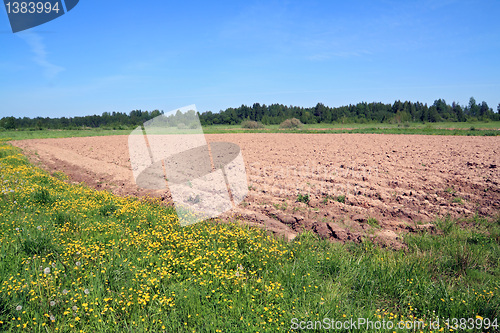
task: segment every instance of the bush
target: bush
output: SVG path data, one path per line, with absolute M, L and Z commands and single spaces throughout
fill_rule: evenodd
M 302 124 L 300 120 L 295 118 L 290 118 L 292 119 L 287 119 L 280 124 L 280 128 L 291 129 L 296 129 L 301 128 L 303 124 Z
M 246 120 L 241 123 L 242 128 L 251 129 L 258 129 L 266 127 L 260 122 L 258 122 L 250 120 Z

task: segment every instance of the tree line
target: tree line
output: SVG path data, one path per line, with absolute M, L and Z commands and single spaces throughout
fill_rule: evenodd
M 21 118 L 9 117 L 3 117 L 0 121 L 0 129 L 5 129 L 9 130 L 16 129 L 33 129 L 37 130 L 48 129 L 73 129 L 92 128 L 115 129 L 127 129 L 134 128 L 153 118 L 154 118 L 164 113 L 158 110 L 150 111 L 134 110 L 129 113 L 113 112 L 105 112 L 101 115 L 94 115 L 79 117 L 44 118 L 42 117 L 31 118 L 25 117 Z
M 500 103 L 497 107 L 496 113 L 490 108 L 486 102 L 479 103 L 471 96 L 468 105 L 462 106 L 454 102 L 450 105 L 446 103 L 444 99 L 438 99 L 430 106 L 421 102 L 396 101 L 392 104 L 386 104 L 379 102 L 366 103 L 362 102 L 357 104 L 337 107 L 329 107 L 319 102 L 315 107 L 306 108 L 295 106 L 288 106 L 280 104 L 262 105 L 256 103 L 251 106 L 242 105 L 236 108 L 230 108 L 216 113 L 209 111 L 198 113 L 202 126 L 217 124 L 237 125 L 246 119 L 261 122 L 266 125 L 279 124 L 287 119 L 296 118 L 305 124 L 324 123 L 365 123 L 369 122 L 386 123 L 431 122 L 450 121 L 454 122 L 500 120 Z M 134 110 L 128 113 L 112 112 L 105 112 L 101 115 L 78 117 L 45 118 L 41 117 L 29 118 L 4 117 L 0 119 L 0 130 L 25 129 L 37 130 L 46 129 L 79 129 L 84 128 L 127 129 L 134 128 L 164 113 L 158 110 L 150 111 Z
M 430 106 L 419 102 L 395 101 L 392 105 L 378 102 L 367 103 L 363 102 L 353 105 L 337 107 L 329 107 L 319 102 L 315 107 L 306 108 L 295 106 L 288 106 L 280 104 L 273 104 L 268 106 L 257 103 L 250 107 L 245 105 L 235 108 L 229 108 L 218 113 L 205 112 L 200 115 L 201 125 L 224 124 L 238 124 L 245 120 L 251 120 L 260 122 L 266 125 L 279 124 L 287 119 L 296 118 L 305 124 L 324 123 L 365 123 L 369 122 L 386 123 L 425 122 L 439 122 L 443 121 L 460 122 L 480 120 L 500 120 L 500 104 L 498 105 L 496 114 L 483 100 L 479 105 L 472 96 L 468 105 L 462 106 L 454 102 L 450 105 L 446 103 L 444 99 L 438 99 Z

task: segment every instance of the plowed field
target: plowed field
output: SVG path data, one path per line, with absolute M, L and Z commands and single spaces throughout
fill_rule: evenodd
M 284 235 L 290 239 L 303 230 L 310 230 L 333 240 L 361 242 L 364 236 L 386 245 L 396 247 L 401 246 L 400 238 L 402 233 L 425 229 L 433 230 L 432 222 L 437 218 L 450 217 L 494 216 L 500 212 L 500 137 L 488 137 L 357 134 L 290 134 L 244 133 L 240 134 L 206 134 L 207 142 L 223 141 L 237 143 L 241 148 L 246 168 L 249 190 L 247 199 L 223 218 L 236 218 L 250 224 L 260 225 L 276 233 Z M 138 189 L 133 180 L 128 151 L 127 136 L 26 140 L 13 142 L 48 170 L 65 172 L 73 182 L 84 182 L 97 189 L 108 189 L 120 195 L 157 195 L 169 201 L 169 192 Z

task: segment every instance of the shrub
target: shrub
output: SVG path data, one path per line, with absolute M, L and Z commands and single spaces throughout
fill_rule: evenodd
M 241 123 L 242 128 L 251 129 L 258 129 L 266 127 L 260 122 L 258 122 L 250 120 L 246 120 Z
M 303 124 L 302 124 L 300 120 L 295 118 L 290 118 L 292 119 L 287 119 L 280 124 L 280 128 L 291 129 L 296 129 L 301 128 Z

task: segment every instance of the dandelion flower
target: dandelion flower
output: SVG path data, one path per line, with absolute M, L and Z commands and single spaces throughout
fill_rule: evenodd
M 55 320 L 55 316 L 51 314 L 50 317 L 49 317 L 52 322 L 56 321 Z
M 37 229 L 40 230 L 41 230 L 42 227 L 41 226 L 37 226 Z
M 16 308 L 17 312 L 18 311 L 22 310 L 22 306 L 20 305 L 19 304 Z
M 75 266 L 80 266 L 81 264 L 80 260 L 79 262 L 78 260 L 75 264 L 77 265 Z
M 46 267 L 43 272 L 45 273 L 43 274 L 50 274 L 51 270 L 50 267 Z
M 84 292 L 87 296 L 90 292 L 89 289 L 85 289 Z
M 55 301 L 50 301 L 49 305 L 50 303 L 50 306 L 55 306 L 56 302 L 55 304 Z
M 62 291 L 65 296 L 69 291 L 65 289 Z
M 77 306 L 73 306 L 72 309 L 73 311 L 77 311 L 78 309 L 78 307 Z

